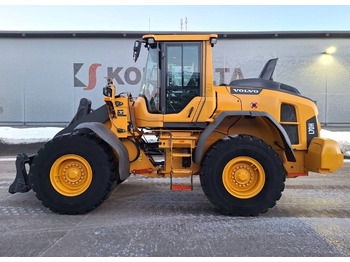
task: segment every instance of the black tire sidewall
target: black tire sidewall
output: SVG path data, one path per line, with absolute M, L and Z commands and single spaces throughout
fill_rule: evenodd
M 203 181 L 204 186 L 203 190 L 214 205 L 226 213 L 231 213 L 244 215 L 249 214 L 255 215 L 266 210 L 273 205 L 279 199 L 284 187 L 283 167 L 279 157 L 272 148 L 261 140 L 249 136 L 243 137 L 234 136 L 226 138 L 222 141 L 218 141 L 208 152 L 205 162 Z M 240 199 L 230 194 L 226 189 L 223 183 L 222 176 L 223 171 L 227 163 L 233 159 L 241 156 L 245 156 L 256 160 L 263 167 L 265 174 L 265 182 L 261 191 L 254 197 L 247 199 Z
M 96 138 L 78 134 L 76 135 L 67 135 L 56 138 L 47 144 L 38 152 L 38 156 L 34 160 L 34 169 L 31 173 L 31 180 L 33 184 L 33 189 L 37 194 L 38 198 L 42 200 L 44 205 L 55 211 L 63 213 L 82 213 L 92 209 L 100 203 L 109 191 L 111 175 L 111 168 L 108 164 L 108 155 L 99 143 Z M 56 191 L 52 185 L 50 179 L 50 171 L 53 164 L 58 158 L 68 154 L 74 154 L 82 157 L 90 164 L 92 171 L 92 180 L 90 186 L 82 194 L 73 197 L 65 196 Z

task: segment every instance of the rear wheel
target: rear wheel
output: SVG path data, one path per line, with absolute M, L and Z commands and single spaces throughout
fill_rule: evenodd
M 260 139 L 251 136 L 243 135 L 235 135 L 226 137 L 218 141 L 211 146 L 202 162 L 200 179 L 203 190 L 208 198 L 220 212 L 229 215 L 239 215 L 244 216 L 255 215 L 266 212 L 269 208 L 273 207 L 280 198 L 283 190 L 285 178 L 283 165 L 281 160 L 277 153 L 267 144 Z
M 116 166 L 116 160 L 112 150 L 102 141 L 93 135 L 75 133 L 73 134 L 56 137 L 39 150 L 33 161 L 30 172 L 33 189 L 36 193 L 37 198 L 52 211 L 65 214 L 80 214 L 85 213 L 95 208 L 105 200 L 110 192 L 114 183 L 118 180 Z

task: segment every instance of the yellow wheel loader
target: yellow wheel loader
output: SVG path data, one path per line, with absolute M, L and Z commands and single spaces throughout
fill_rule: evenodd
M 132 174 L 158 178 L 168 177 L 171 190 L 193 190 L 193 175 L 199 175 L 204 193 L 217 210 L 227 215 L 242 216 L 258 215 L 273 207 L 280 198 L 285 185 L 285 179 L 291 177 L 306 176 L 309 172 L 332 173 L 342 166 L 343 158 L 337 142 L 319 137 L 321 128 L 318 118 L 318 110 L 314 101 L 301 95 L 296 88 L 277 82 L 271 79 L 278 59 L 272 59 L 266 64 L 258 78 L 237 80 L 225 85 L 213 86 L 212 49 L 217 41 L 217 35 L 188 35 L 146 35 L 140 40 L 134 41 L 133 56 L 136 63 L 143 45 L 148 49 L 148 56 L 139 95 L 135 100 L 130 94 L 119 93 L 112 80 L 108 78 L 106 86 L 103 90 L 105 105 L 91 112 L 91 102 L 85 98 L 81 100 L 78 111 L 70 124 L 32 156 L 21 154 L 17 157 L 17 174 L 14 182 L 9 189 L 10 193 L 34 190 L 38 199 L 52 211 L 65 214 L 81 214 L 94 209 L 106 199 L 115 184 L 123 182 Z M 179 177 L 188 178 L 188 184 L 176 184 Z M 26 163 L 30 165 L 29 175 L 25 168 Z

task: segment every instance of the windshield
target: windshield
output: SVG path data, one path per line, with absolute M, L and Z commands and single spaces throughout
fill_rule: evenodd
M 144 72 L 140 90 L 139 95 L 145 98 L 149 112 L 155 113 L 160 112 L 159 96 L 158 65 L 158 48 L 149 49 L 148 58 L 147 57 L 146 67 Z

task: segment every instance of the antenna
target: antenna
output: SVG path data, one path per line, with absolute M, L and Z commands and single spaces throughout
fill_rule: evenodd
M 185 30 L 187 31 L 188 20 L 186 16 L 185 19 Z
M 181 17 L 180 22 L 180 30 L 183 31 L 183 19 Z

